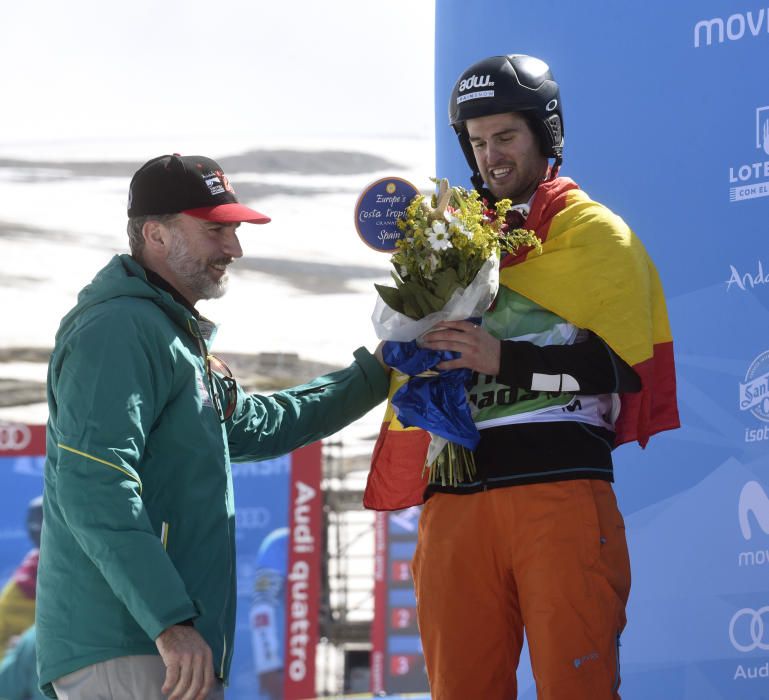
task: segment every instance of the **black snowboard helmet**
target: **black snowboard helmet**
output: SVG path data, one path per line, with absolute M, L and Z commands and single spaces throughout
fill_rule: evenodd
M 520 54 L 510 54 L 487 58 L 472 65 L 463 72 L 454 86 L 449 103 L 449 120 L 458 136 L 461 147 L 472 172 L 471 180 L 476 189 L 481 189 L 483 184 L 466 128 L 467 119 L 511 112 L 520 113 L 527 120 L 539 142 L 543 155 L 555 159 L 550 176 L 555 177 L 561 164 L 564 138 L 563 120 L 559 88 L 547 64 L 538 58 Z

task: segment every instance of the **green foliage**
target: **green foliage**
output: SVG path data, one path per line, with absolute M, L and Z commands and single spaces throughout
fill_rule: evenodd
M 508 230 L 504 218 L 511 206 L 510 200 L 501 200 L 493 210 L 486 209 L 478 192 L 449 186 L 447 180 L 441 180 L 439 194 L 433 195 L 429 205 L 421 194 L 411 201 L 398 225 L 403 234 L 391 259 L 395 271 L 393 275 L 396 287 L 375 285 L 381 297 L 389 307 L 413 319 L 419 319 L 443 308 L 456 289 L 464 289 L 473 281 L 483 264 L 492 256 L 500 256 L 503 251 L 514 254 L 526 246 L 541 250 L 541 244 L 533 232 L 523 229 Z
M 404 310 L 403 300 L 398 289 L 378 284 L 374 284 L 380 296 L 387 305 L 390 308 L 400 313 L 405 313 Z
M 477 474 L 473 452 L 462 445 L 448 442 L 431 466 L 426 464 L 424 468 L 428 470 L 430 482 L 439 483 L 443 486 L 456 486 L 460 483 L 474 480 Z

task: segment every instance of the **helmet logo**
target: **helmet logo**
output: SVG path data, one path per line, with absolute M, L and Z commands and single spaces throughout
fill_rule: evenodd
M 478 76 L 474 74 L 471 76 L 464 79 L 459 83 L 458 92 L 464 92 L 465 90 L 482 87 L 489 87 L 494 86 L 494 82 L 491 81 L 491 75 L 487 74 L 483 76 Z
M 545 107 L 545 110 L 549 112 L 554 110 L 557 108 L 558 104 L 558 100 L 554 98 L 554 99 L 550 100 Z

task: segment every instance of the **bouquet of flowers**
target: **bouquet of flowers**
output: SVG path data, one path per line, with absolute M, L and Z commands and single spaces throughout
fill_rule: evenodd
M 457 355 L 447 352 L 441 353 L 419 347 L 418 338 L 442 320 L 479 319 L 492 303 L 498 291 L 499 259 L 503 252 L 513 254 L 528 246 L 540 250 L 541 244 L 532 231 L 511 227 L 505 219 L 513 206 L 509 200 L 502 200 L 491 210 L 477 192 L 451 186 L 444 178 L 429 203 L 421 194 L 412 200 L 397 226 L 403 234 L 392 257 L 394 287 L 375 285 L 380 296 L 372 318 L 379 339 L 388 340 L 384 348 L 385 359 L 392 367 L 409 376 L 409 381 L 395 393 L 391 402 L 403 427 L 416 426 L 431 432 L 431 442 L 425 466 L 430 472 L 430 479 L 453 485 L 474 478 L 475 470 L 472 453 L 480 437 L 472 419 L 472 408 L 467 399 L 466 386 L 473 373 L 467 369 L 435 371 L 435 364 Z

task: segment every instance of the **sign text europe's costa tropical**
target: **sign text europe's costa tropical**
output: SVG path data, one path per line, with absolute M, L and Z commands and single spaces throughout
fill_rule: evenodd
M 391 253 L 396 250 L 396 243 L 403 234 L 397 227 L 397 220 L 403 216 L 409 203 L 418 193 L 417 188 L 407 181 L 396 177 L 387 177 L 373 182 L 364 189 L 355 205 L 355 223 L 358 234 L 368 246 L 378 251 Z

